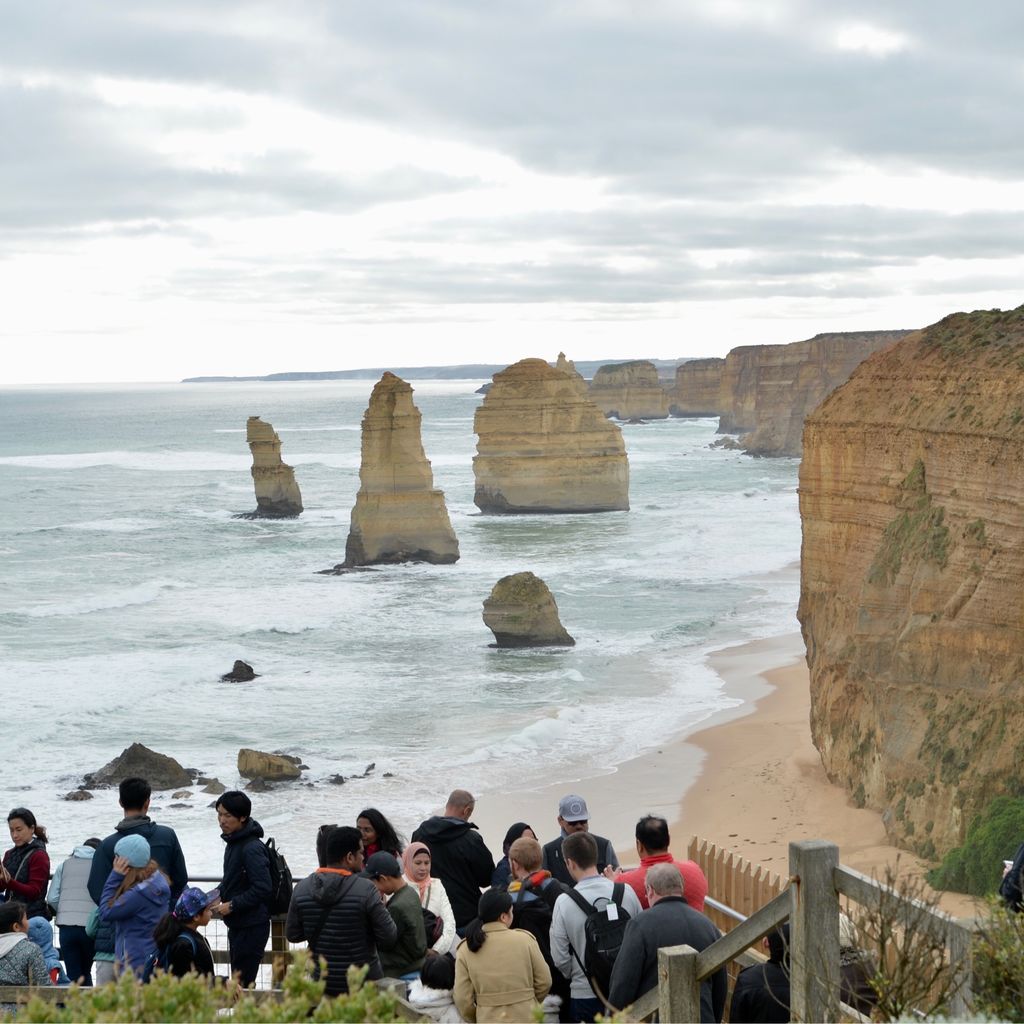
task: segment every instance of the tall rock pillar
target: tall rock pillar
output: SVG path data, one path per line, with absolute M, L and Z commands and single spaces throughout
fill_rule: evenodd
M 374 387 L 362 424 L 362 446 L 359 489 L 351 516 L 351 525 L 346 545 L 346 566 L 423 561 L 438 564 L 453 564 L 459 557 L 458 542 L 450 522 L 442 491 L 434 489 L 431 466 L 425 455 L 421 439 L 421 415 L 412 399 L 412 386 L 388 371 Z
M 257 416 L 250 416 L 247 421 L 247 441 L 253 456 L 252 474 L 257 502 L 257 510 L 251 514 L 255 517 L 284 518 L 298 516 L 303 510 L 301 496 L 292 467 L 283 463 L 281 456 L 281 441 L 271 424 L 263 421 Z

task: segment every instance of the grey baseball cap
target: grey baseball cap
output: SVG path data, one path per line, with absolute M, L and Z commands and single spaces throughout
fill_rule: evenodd
M 569 794 L 560 799 L 559 805 L 558 816 L 568 822 L 589 821 L 589 814 L 586 802 L 583 797 L 575 794 Z

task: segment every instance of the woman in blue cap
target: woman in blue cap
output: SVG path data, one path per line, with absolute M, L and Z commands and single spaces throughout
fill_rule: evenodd
M 130 969 L 139 976 L 156 948 L 154 929 L 166 911 L 170 897 L 170 883 L 155 860 L 151 859 L 149 842 L 142 836 L 134 832 L 122 837 L 114 847 L 113 868 L 105 884 L 99 907 L 100 918 L 113 922 L 115 927 L 115 963 L 120 970 Z
M 187 887 L 178 899 L 172 912 L 164 915 L 155 929 L 154 939 L 158 948 L 160 968 L 177 977 L 181 977 L 191 972 L 212 977 L 214 973 L 214 963 L 211 949 L 207 940 L 198 930 L 210 923 L 213 907 L 220 899 L 219 890 L 214 890 L 208 894 L 195 887 Z

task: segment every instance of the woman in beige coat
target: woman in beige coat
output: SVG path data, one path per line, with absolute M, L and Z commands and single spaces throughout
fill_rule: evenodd
M 479 903 L 478 918 L 469 925 L 465 941 L 457 950 L 454 1001 L 464 1020 L 481 1024 L 492 1022 L 532 1022 L 535 1008 L 549 991 L 551 975 L 534 937 L 524 930 L 510 930 L 512 918 L 512 898 L 505 892 L 492 890 L 483 894 Z

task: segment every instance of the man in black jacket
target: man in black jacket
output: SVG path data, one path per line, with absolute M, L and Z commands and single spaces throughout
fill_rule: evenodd
M 314 957 L 324 957 L 327 963 L 326 994 L 330 996 L 348 992 L 347 969 L 352 965 L 369 965 L 368 980 L 377 980 L 384 977 L 377 949 L 391 949 L 397 941 L 397 928 L 372 881 L 360 873 L 363 867 L 362 837 L 358 829 L 350 826 L 335 827 L 327 836 L 325 856 L 327 864 L 298 883 L 294 890 L 286 921 L 286 936 L 290 942 L 307 942 Z
M 489 886 L 494 870 L 493 858 L 477 828 L 470 820 L 475 807 L 475 799 L 468 791 L 456 789 L 450 794 L 443 815 L 432 817 L 422 822 L 412 836 L 412 841 L 426 843 L 431 855 L 431 874 L 442 882 L 451 903 L 459 935 L 476 916 L 481 889 Z
M 790 974 L 788 953 L 789 937 L 789 925 L 785 924 L 768 935 L 764 941 L 769 954 L 767 963 L 749 966 L 740 971 L 735 984 L 730 1009 L 730 1020 L 736 1024 L 788 1024 L 790 1017 Z
M 104 839 L 93 855 L 87 886 L 94 903 L 99 904 L 104 887 L 113 865 L 115 844 L 124 836 L 138 834 L 144 837 L 150 845 L 151 855 L 170 880 L 170 898 L 168 910 L 172 908 L 189 881 L 185 859 L 178 838 L 172 828 L 154 823 L 148 814 L 152 790 L 148 780 L 138 777 L 128 777 L 119 784 L 119 802 L 125 816 L 115 827 L 115 831 Z M 114 954 L 114 928 L 112 922 L 100 921 L 95 938 L 95 952 Z M 97 984 L 103 984 L 114 979 L 112 961 L 97 961 Z M 104 971 L 109 963 L 109 975 Z
M 566 865 L 562 853 L 562 842 L 567 836 L 580 832 L 588 832 L 597 843 L 598 853 L 597 869 L 599 873 L 604 873 L 606 867 L 618 868 L 619 862 L 610 840 L 590 832 L 589 825 L 589 813 L 585 799 L 577 794 L 570 794 L 563 797 L 559 803 L 557 821 L 560 827 L 560 836 L 543 846 L 543 868 L 549 871 L 556 880 L 571 888 L 576 884 Z
M 251 799 L 242 791 L 227 791 L 217 798 L 216 810 L 225 846 L 222 879 L 219 888 L 222 901 L 214 909 L 227 925 L 231 973 L 238 976 L 242 987 L 249 987 L 255 983 L 270 934 L 270 917 L 269 904 L 272 888 L 268 850 L 261 840 L 264 834 L 262 827 L 251 815 Z
M 658 950 L 663 947 L 687 944 L 699 952 L 709 946 L 720 937 L 720 932 L 708 918 L 688 905 L 683 898 L 683 878 L 673 863 L 657 863 L 647 870 L 645 886 L 650 909 L 628 922 L 612 972 L 609 999 L 613 1006 L 624 1009 L 658 985 Z M 727 974 L 724 966 L 701 984 L 701 1024 L 713 1024 L 722 1020 L 727 992 Z

